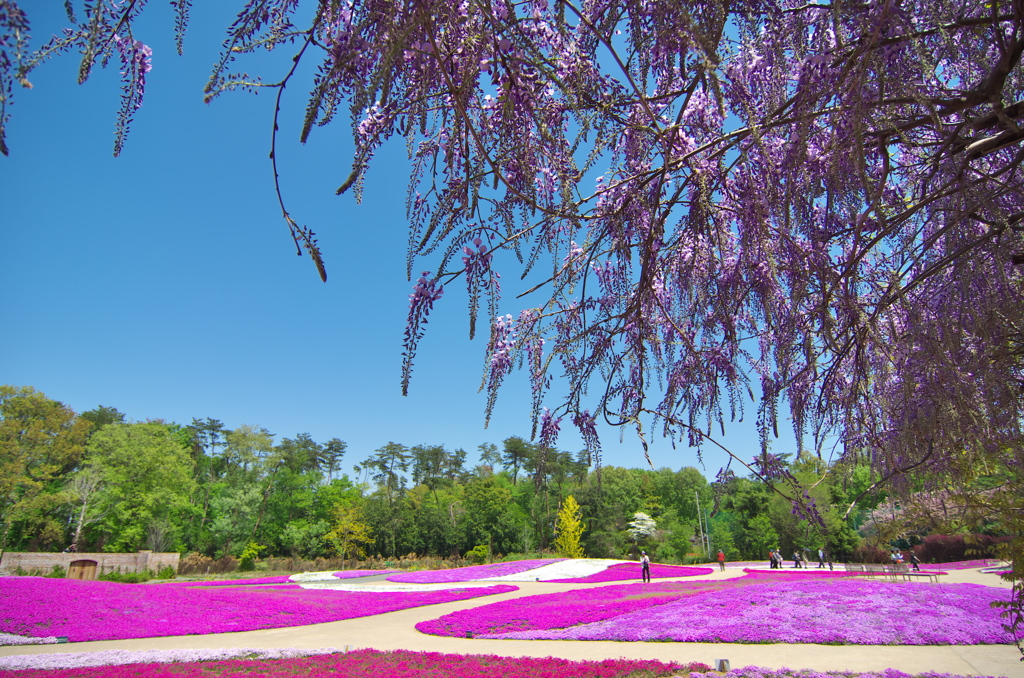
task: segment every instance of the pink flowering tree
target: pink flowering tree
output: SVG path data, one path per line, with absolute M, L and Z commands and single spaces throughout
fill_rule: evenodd
M 838 439 L 845 456 L 867 457 L 894 491 L 972 478 L 980 464 L 1002 468 L 1018 486 L 1024 474 L 1021 434 L 1024 220 L 1021 166 L 1024 111 L 1024 9 L 1012 0 L 879 0 L 832 3 L 801 0 L 381 0 L 337 1 L 249 0 L 231 26 L 205 93 L 209 100 L 232 88 L 270 88 L 280 100 L 299 63 L 317 60 L 303 127 L 292 131 L 304 142 L 343 110 L 351 116 L 355 151 L 349 176 L 339 176 L 339 192 L 359 190 L 381 143 L 401 136 L 409 146 L 409 273 L 417 280 L 411 297 L 402 382 L 406 389 L 428 314 L 447 286 L 466 285 L 473 335 L 481 312 L 488 331 L 489 404 L 510 370 L 523 369 L 533 386 L 534 433 L 547 448 L 567 417 L 598 456 L 597 420 L 681 441 L 700 453 L 729 422 L 752 415 L 761 434 L 762 452 L 750 468 L 783 486 L 792 480 L 770 449 L 786 419 L 802 453 Z M 125 82 L 115 153 L 142 98 L 151 53 L 131 31 L 143 2 L 67 3 L 70 29 L 35 51 L 28 48 L 28 18 L 13 0 L 0 0 L 0 126 L 8 119 L 13 91 L 49 55 L 74 51 L 81 55 L 81 80 L 106 59 L 122 64 Z M 280 71 L 266 81 L 234 72 L 235 62 L 265 47 L 282 51 Z M 327 277 L 314 234 L 291 217 L 282 197 L 282 211 L 298 247 L 310 252 L 322 277 Z M 500 269 L 522 276 L 511 311 L 499 313 Z M 1020 501 L 1009 483 L 1004 514 L 1021 534 Z M 178 35 L 185 31 L 190 2 L 176 0 Z M 792 493 L 798 509 L 812 513 L 799 492 Z

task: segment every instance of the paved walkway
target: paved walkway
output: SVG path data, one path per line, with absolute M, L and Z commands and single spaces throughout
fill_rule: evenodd
M 307 626 L 233 633 L 74 643 L 63 645 L 17 646 L 0 647 L 0 656 L 63 652 L 87 652 L 117 650 L 228 648 L 372 648 L 382 650 L 400 649 L 467 654 L 493 654 L 506 656 L 559 657 L 574 659 L 637 658 L 713 664 L 719 659 L 728 659 L 734 668 L 750 665 L 772 668 L 788 667 L 824 671 L 874 671 L 890 668 L 913 674 L 930 671 L 966 675 L 1001 676 L 1024 678 L 1024 661 L 1014 645 L 941 646 L 842 646 L 807 644 L 731 644 L 651 642 L 513 640 L 466 639 L 425 635 L 415 630 L 415 624 L 455 611 L 517 597 L 584 588 L 597 585 L 516 582 L 519 591 L 476 599 L 410 609 L 375 616 Z M 996 576 L 973 570 L 953 571 L 939 579 L 943 583 L 978 583 L 990 586 L 1008 586 Z M 731 569 L 691 579 L 721 579 L 743 576 L 740 570 Z

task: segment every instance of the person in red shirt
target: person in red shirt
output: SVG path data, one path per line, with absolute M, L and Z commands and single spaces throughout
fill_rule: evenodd
M 726 558 L 724 553 L 721 549 L 718 553 L 718 561 L 720 566 L 720 570 L 724 572 L 725 570 L 725 564 Z

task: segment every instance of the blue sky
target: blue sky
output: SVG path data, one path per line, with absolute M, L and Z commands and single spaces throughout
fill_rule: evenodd
M 332 126 L 315 130 L 306 147 L 296 142 L 310 78 L 299 77 L 285 95 L 278 159 L 284 194 L 293 217 L 318 232 L 330 281 L 321 283 L 307 255 L 298 258 L 277 204 L 268 154 L 274 101 L 271 90 L 260 94 L 230 93 L 206 105 L 201 94 L 231 15 L 218 3 L 196 4 L 183 58 L 175 54 L 170 8 L 155 2 L 136 36 L 152 47 L 154 55 L 145 98 L 120 159 L 111 157 L 119 77 L 116 65 L 97 71 L 82 87 L 75 84 L 78 64 L 74 54 L 44 65 L 30 76 L 34 89 L 16 91 L 8 132 L 9 158 L 0 158 L 0 181 L 5 201 L 0 251 L 2 384 L 31 385 L 80 412 L 101 405 L 116 407 L 133 420 L 160 418 L 186 424 L 194 417 L 221 419 L 229 429 L 246 423 L 263 427 L 282 438 L 306 431 L 320 442 L 336 436 L 349 443 L 346 470 L 389 441 L 465 448 L 473 461 L 479 444 L 530 433 L 528 391 L 523 374 L 508 379 L 489 428 L 483 429 L 484 394 L 479 393 L 486 335 L 469 342 L 464 289 L 451 288 L 430 320 L 408 398 L 400 395 L 401 344 L 411 284 L 405 276 L 407 162 L 401 144 L 383 149 L 368 178 L 363 204 L 333 194 L 351 170 L 347 115 Z M 634 433 L 604 430 L 605 465 L 646 466 Z M 64 24 L 62 2 L 28 4 L 34 46 Z M 698 465 L 692 451 L 654 436 L 650 454 L 656 468 Z M 749 459 L 757 452 L 757 439 L 746 424 L 723 439 Z M 502 312 L 515 313 L 516 275 L 508 271 Z M 565 420 L 558 448 L 576 452 L 583 444 Z M 268 61 L 267 82 L 282 76 L 289 57 L 283 51 Z M 711 478 L 726 458 L 708 450 L 704 473 Z

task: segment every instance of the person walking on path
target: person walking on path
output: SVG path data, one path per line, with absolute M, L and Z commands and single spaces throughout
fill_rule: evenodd
M 724 572 L 726 568 L 725 567 L 726 558 L 724 553 L 721 549 L 718 553 L 718 561 L 720 566 L 720 570 Z
M 640 561 L 642 572 L 642 582 L 649 583 L 651 579 L 650 570 L 650 561 L 645 551 L 641 551 L 641 557 Z
M 794 568 L 798 569 L 802 567 L 801 562 L 801 556 L 798 550 L 793 552 Z
M 909 560 L 911 564 L 914 571 L 920 571 L 919 564 L 919 560 L 915 553 L 911 550 L 909 554 Z
M 823 570 L 826 566 L 826 562 L 825 553 L 822 548 L 818 548 L 818 558 L 819 564 L 818 568 Z

